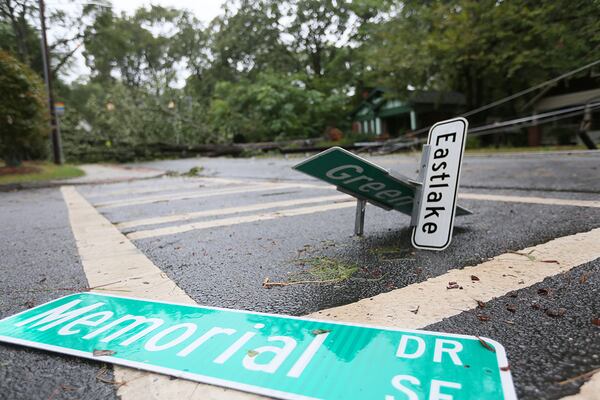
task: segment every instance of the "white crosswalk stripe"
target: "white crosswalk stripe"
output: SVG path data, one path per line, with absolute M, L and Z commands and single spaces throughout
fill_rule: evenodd
M 283 184 L 275 183 L 264 183 L 260 185 L 236 186 L 238 187 L 210 190 L 197 190 L 186 192 L 167 193 L 158 195 L 146 196 L 105 202 L 94 204 L 95 207 L 103 209 L 147 204 L 165 201 L 183 200 L 209 197 L 223 195 L 264 191 L 276 189 L 302 188 L 321 189 L 331 190 L 331 187 L 320 185 L 307 185 L 292 183 Z
M 127 235 L 128 239 L 136 240 L 181 233 L 197 230 L 220 227 L 228 226 L 246 223 L 271 220 L 286 217 L 290 217 L 310 214 L 346 208 L 355 207 L 355 203 L 351 201 L 348 202 L 338 203 L 276 211 L 272 212 L 242 216 L 199 222 L 181 225 L 134 232 Z
M 497 195 L 487 194 L 467 193 L 458 194 L 460 199 L 479 200 L 487 201 L 508 202 L 534 204 L 546 205 L 565 206 L 600 208 L 600 201 L 580 200 L 568 199 L 550 198 L 526 196 L 517 196 Z
M 231 207 L 220 209 L 216 209 L 157 217 L 129 221 L 116 224 L 118 228 L 123 229 L 140 226 L 161 224 L 173 222 L 186 221 L 202 217 L 207 217 L 234 214 L 253 211 L 264 210 L 274 208 L 280 208 L 319 202 L 333 202 L 346 200 L 349 201 L 353 199 L 347 195 L 336 195 L 334 196 L 327 196 L 303 198 L 290 200 L 254 204 L 236 207 Z
M 131 195 L 157 193 L 175 190 L 189 190 L 201 187 L 208 187 L 212 188 L 221 187 L 232 187 L 236 185 L 258 184 L 260 182 L 252 182 L 236 180 L 216 178 L 191 178 L 176 180 L 172 182 L 171 180 L 166 181 L 164 179 L 152 181 L 153 186 L 148 185 L 149 181 L 144 181 L 144 185 L 109 191 L 105 190 L 104 186 L 100 186 L 96 188 L 90 193 L 85 196 L 89 199 L 106 198 L 123 195 Z

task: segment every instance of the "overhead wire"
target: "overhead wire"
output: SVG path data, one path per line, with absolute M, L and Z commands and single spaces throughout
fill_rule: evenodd
M 472 128 L 469 129 L 469 137 L 483 136 L 488 134 L 492 134 L 501 131 L 505 131 L 506 127 L 513 126 L 524 127 L 543 124 L 583 114 L 587 109 L 592 110 L 600 109 L 600 102 L 585 105 L 573 107 L 535 115 L 497 122 Z M 422 144 L 427 142 L 427 138 L 422 138 L 413 144 Z
M 467 117 L 508 102 L 529 93 L 555 83 L 570 76 L 571 76 L 600 64 L 600 59 L 599 59 L 563 74 L 559 76 L 543 82 L 521 91 L 483 106 L 466 112 L 459 115 L 461 117 Z M 419 135 L 423 133 L 428 132 L 431 127 L 429 126 L 413 131 L 412 135 Z

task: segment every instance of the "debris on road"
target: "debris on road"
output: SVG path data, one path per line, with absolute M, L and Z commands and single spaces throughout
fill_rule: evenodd
M 462 289 L 462 287 L 457 284 L 459 283 L 452 281 L 450 282 L 448 282 L 447 288 L 448 290 L 453 289 Z
M 561 317 L 565 314 L 567 310 L 564 308 L 560 308 L 556 309 L 550 309 L 546 310 L 546 315 L 547 315 L 551 317 Z
M 93 351 L 93 355 L 94 357 L 107 356 L 111 356 L 115 354 L 116 354 L 116 352 L 111 350 L 95 350 Z
M 121 382 L 109 379 L 108 380 L 105 376 L 109 371 L 109 369 L 105 366 L 103 366 L 98 372 L 96 375 L 96 380 L 100 381 L 100 382 L 108 384 L 115 385 L 119 387 L 125 384 L 125 382 Z
M 559 385 L 564 385 L 577 381 L 582 380 L 586 381 L 589 379 L 598 372 L 600 372 L 600 368 L 598 368 L 587 372 L 568 379 L 558 382 Z
M 347 263 L 326 257 L 316 257 L 305 260 L 300 260 L 302 265 L 310 264 L 311 266 L 309 269 L 292 274 L 286 282 L 272 282 L 268 277 L 263 280 L 262 286 L 266 288 L 305 284 L 322 284 L 339 283 L 350 279 L 359 269 L 358 265 Z M 383 276 L 376 279 L 380 280 Z
M 538 289 L 537 293 L 540 295 L 546 296 L 549 295 L 550 291 L 550 289 L 546 288 L 541 288 L 539 289 Z
M 316 329 L 311 332 L 311 333 L 316 336 L 319 335 L 331 332 L 331 330 L 329 329 Z
M 481 338 L 478 336 L 475 337 L 479 340 L 479 341 L 482 346 L 490 351 L 494 353 L 496 353 L 496 350 Z

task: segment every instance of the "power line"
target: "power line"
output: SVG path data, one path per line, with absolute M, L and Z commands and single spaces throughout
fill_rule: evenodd
M 534 119 L 534 120 L 519 122 L 517 127 L 521 128 L 531 126 L 544 124 L 575 116 L 584 114 L 586 109 L 580 109 L 580 110 L 556 116 L 552 116 L 541 120 Z M 472 137 L 482 136 L 484 135 L 491 134 L 504 131 L 504 128 L 487 128 L 489 129 L 473 132 Z M 600 108 L 600 106 L 597 106 L 589 109 L 592 110 Z
M 505 103 L 509 101 L 539 89 L 551 84 L 555 83 L 565 78 L 592 67 L 596 65 L 600 64 L 600 59 L 581 67 L 539 84 L 494 102 L 489 104 L 470 111 L 461 115 L 465 117 L 469 116 Z
M 586 109 L 593 110 L 600 109 L 600 102 L 599 102 L 554 111 L 536 115 L 498 122 L 473 128 L 469 128 L 469 137 L 476 137 L 503 131 L 505 128 L 516 125 L 519 127 L 524 127 L 543 124 L 571 117 L 585 113 Z M 418 144 L 423 144 L 427 142 L 428 138 L 422 138 L 412 143 L 411 147 Z
M 563 79 L 600 64 L 600 59 L 599 59 L 588 64 L 565 73 L 557 77 L 551 79 L 529 88 L 483 106 L 476 109 L 471 110 L 459 115 L 460 116 L 467 117 L 488 109 L 492 108 L 510 101 L 539 89 L 557 82 Z M 430 126 L 415 130 L 412 135 L 419 135 L 429 131 Z
M 600 107 L 600 102 L 585 105 L 577 106 L 558 110 L 541 114 L 538 114 L 500 122 L 490 124 L 470 129 L 469 130 L 470 133 L 474 133 L 490 129 L 497 129 L 532 121 L 538 121 L 558 115 L 569 113 L 576 111 L 584 111 L 586 107 L 593 109 Z

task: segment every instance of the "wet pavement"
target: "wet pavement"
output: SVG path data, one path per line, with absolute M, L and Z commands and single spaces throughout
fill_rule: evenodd
M 202 177 L 188 178 L 174 176 L 110 184 L 77 186 L 77 190 L 113 224 L 141 222 L 121 230 L 126 234 L 145 232 L 155 236 L 131 240 L 161 270 L 199 304 L 294 315 L 301 315 L 370 297 L 444 274 L 449 270 L 478 264 L 494 256 L 600 227 L 600 208 L 567 205 L 514 203 L 463 199 L 458 202 L 475 213 L 457 219 L 452 245 L 444 252 L 415 251 L 410 244 L 409 216 L 368 206 L 364 238 L 353 237 L 354 206 L 345 199 L 324 200 L 342 194 L 289 168 L 302 158 L 208 159 L 203 158 L 135 164 L 139 167 L 185 172 L 196 166 L 203 166 Z M 465 312 L 430 326 L 426 329 L 491 337 L 506 346 L 519 399 L 557 399 L 577 392 L 584 380 L 569 379 L 600 367 L 600 328 L 589 322 L 600 313 L 600 264 L 597 260 L 487 303 L 485 308 Z M 1 299 L 0 318 L 57 297 L 85 289 L 87 284 L 77 253 L 63 199 L 58 188 L 0 194 L 1 233 L 5 239 L 0 245 Z M 472 156 L 465 159 L 460 193 L 597 201 L 600 197 L 600 152 L 568 155 Z M 0 398 L 117 398 L 109 370 L 104 379 L 95 379 L 103 364 L 0 344 Z M 262 283 L 325 279 L 310 273 L 325 263 L 353 273 L 349 279 L 328 283 L 295 284 L 267 289 Z M 417 156 L 370 157 L 374 162 L 412 177 L 416 176 Z M 144 220 L 160 216 L 180 218 L 164 224 Z M 287 216 L 286 212 L 316 206 L 313 212 Z M 246 210 L 250 206 L 287 202 L 260 210 Z M 560 316 L 549 316 L 547 310 L 565 310 Z M 177 231 L 184 225 L 202 222 L 186 231 Z M 317 209 L 330 204 L 341 205 L 338 209 Z M 295 206 L 294 201 L 306 199 L 314 202 Z M 240 209 L 225 215 L 217 210 Z M 514 305 L 517 311 L 507 311 L 507 304 Z M 35 372 L 61 370 L 61 374 Z M 477 316 L 484 314 L 490 320 L 482 321 Z M 280 213 L 266 219 L 264 213 Z M 204 211 L 204 216 L 187 215 Z M 157 231 L 167 227 L 173 232 Z

